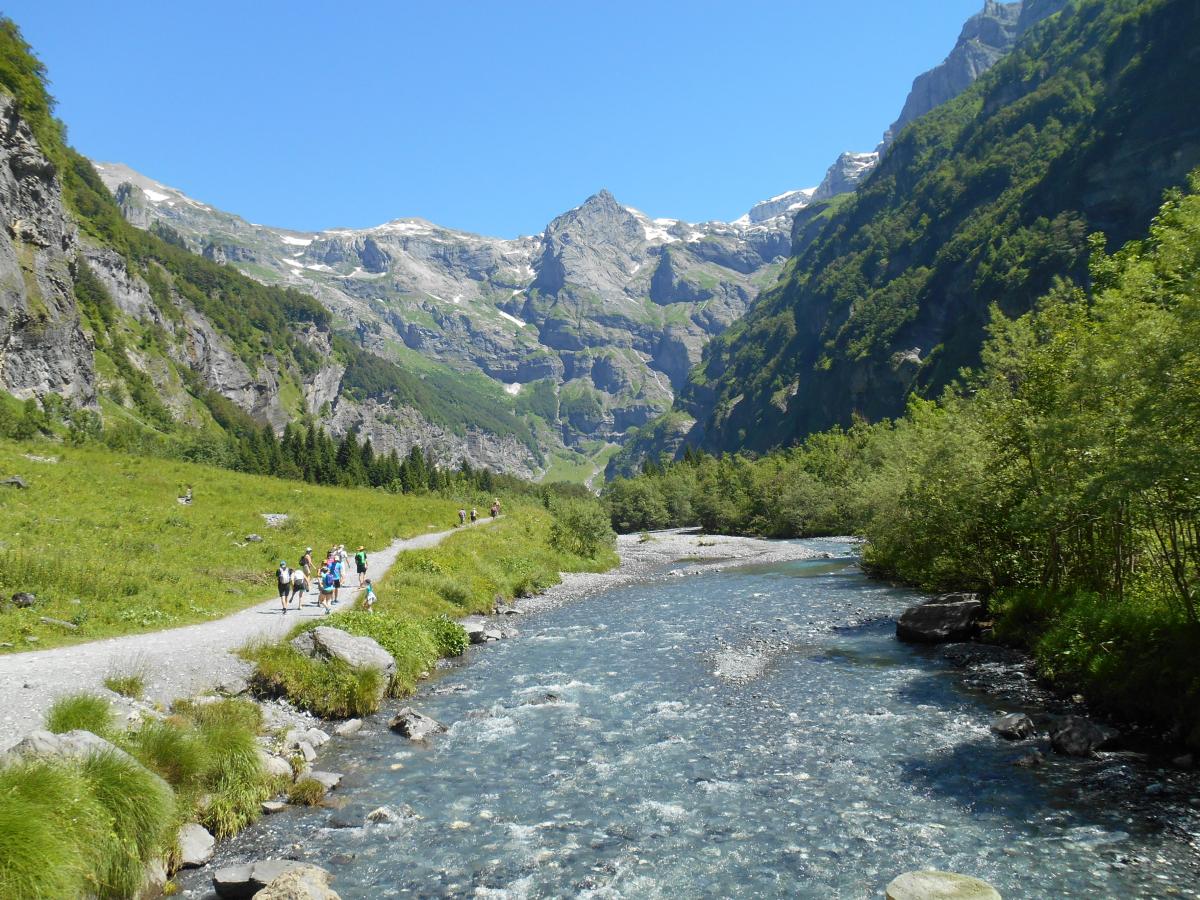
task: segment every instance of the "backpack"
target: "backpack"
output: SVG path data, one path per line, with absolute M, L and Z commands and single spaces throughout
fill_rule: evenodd
M 280 568 L 277 572 L 278 584 L 283 585 L 290 584 L 291 580 L 291 570 L 286 568 Z
M 335 580 L 336 580 L 332 571 L 328 571 L 324 577 L 323 582 L 324 588 L 333 589 Z

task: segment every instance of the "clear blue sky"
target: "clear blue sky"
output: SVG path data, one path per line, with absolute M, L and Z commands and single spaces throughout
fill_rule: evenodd
M 736 218 L 758 199 L 819 182 L 828 164 L 844 149 L 869 150 L 898 113 L 914 76 L 944 59 L 966 18 L 982 7 L 982 0 L 743 0 L 739 1 L 522 0 L 462 2 L 63 2 L 59 0 L 12 0 L 2 5 L 46 64 L 72 144 L 99 161 L 119 161 L 207 202 L 257 222 L 300 229 L 367 226 L 403 216 L 420 216 L 447 226 L 503 236 L 538 232 L 553 217 L 603 187 L 651 215 L 698 220 Z

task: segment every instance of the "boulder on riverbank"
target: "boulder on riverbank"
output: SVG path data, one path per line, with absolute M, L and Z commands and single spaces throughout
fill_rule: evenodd
M 1052 748 L 1060 754 L 1076 756 L 1089 756 L 1096 750 L 1112 744 L 1120 737 L 1120 732 L 1110 727 L 1101 725 L 1084 718 L 1076 716 L 1065 716 L 1057 721 L 1051 728 L 1050 735 Z
M 283 873 L 273 880 L 261 891 L 254 895 L 256 900 L 340 900 L 339 896 L 330 886 L 332 877 L 330 873 L 316 866 L 309 864 L 301 864 Z
M 201 825 L 194 823 L 189 823 L 182 826 L 178 832 L 177 841 L 179 852 L 179 868 L 198 868 L 210 861 L 214 855 L 215 839 L 211 833 Z
M 298 861 L 279 859 L 257 861 L 240 865 L 226 867 L 213 872 L 212 881 L 215 894 L 224 900 L 247 900 L 256 896 L 281 876 L 291 870 L 302 867 L 309 868 Z
M 902 641 L 934 644 L 968 640 L 976 635 L 984 613 L 983 603 L 976 594 L 956 593 L 941 595 L 909 608 L 902 613 L 897 622 L 897 638 Z
M 410 707 L 406 707 L 401 709 L 389 723 L 391 730 L 414 741 L 424 741 L 433 735 L 446 732 L 448 728 L 430 717 L 418 712 Z
M 356 670 L 373 669 L 379 670 L 384 675 L 379 684 L 380 698 L 386 692 L 388 684 L 396 671 L 396 660 L 377 642 L 370 637 L 352 635 L 341 629 L 324 626 L 300 634 L 291 641 L 291 645 L 301 652 L 314 658 L 337 659 Z
M 1031 736 L 1036 732 L 1036 727 L 1033 721 L 1029 716 L 1019 713 L 1013 713 L 1001 717 L 990 724 L 990 728 L 992 732 L 1008 740 L 1021 740 Z

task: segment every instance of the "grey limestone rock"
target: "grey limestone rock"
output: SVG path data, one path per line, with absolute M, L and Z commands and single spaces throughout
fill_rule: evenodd
M 194 823 L 188 823 L 181 827 L 177 836 L 181 868 L 196 868 L 204 865 L 211 860 L 214 854 L 215 838 L 201 825 Z
M 386 681 L 394 674 L 396 667 L 395 659 L 377 642 L 369 637 L 352 635 L 343 630 L 327 626 L 322 626 L 297 636 L 291 643 L 294 647 L 307 655 L 341 660 L 353 669 L 376 669 L 384 674 L 382 687 L 386 690 Z
M 306 777 L 310 778 L 322 784 L 326 791 L 332 791 L 339 785 L 343 777 L 343 774 L 330 772 L 313 770 Z
M 389 723 L 389 727 L 395 732 L 415 741 L 424 741 L 434 735 L 446 732 L 448 728 L 435 720 L 409 707 L 403 707 Z
M 224 900 L 246 900 L 256 896 L 273 881 L 285 873 L 304 864 L 292 860 L 273 859 L 252 862 L 218 869 L 213 875 L 212 881 L 215 894 Z
M 897 621 L 897 637 L 903 641 L 922 643 L 941 643 L 966 640 L 975 634 L 984 611 L 983 605 L 976 594 L 956 593 L 937 596 L 904 611 Z
M 330 873 L 316 866 L 309 864 L 300 864 L 277 876 L 263 889 L 255 895 L 256 900 L 339 900 L 339 896 L 330 886 L 333 879 Z
M 28 592 L 17 592 L 12 595 L 11 600 L 12 604 L 19 608 L 28 608 L 33 607 L 36 603 L 36 596 Z
M 335 727 L 335 734 L 342 737 L 350 736 L 357 733 L 362 729 L 363 723 L 361 719 L 355 718 L 341 723 Z

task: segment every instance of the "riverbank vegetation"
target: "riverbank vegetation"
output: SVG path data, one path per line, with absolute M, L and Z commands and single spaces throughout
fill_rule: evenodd
M 1059 279 L 1031 313 L 1009 320 L 995 308 L 980 370 L 965 375 L 936 402 L 912 399 L 902 419 L 812 435 L 802 445 L 757 459 L 741 456 L 715 458 L 688 450 L 681 461 L 647 465 L 641 477 L 613 482 L 604 492 L 615 527 L 627 531 L 682 525 L 776 537 L 855 532 L 868 538 L 863 562 L 871 572 L 930 590 L 977 590 L 989 596 L 999 636 L 1030 647 L 1044 676 L 1122 716 L 1152 723 L 1200 745 L 1200 173 L 1191 179 L 1191 193 L 1171 192 L 1146 237 L 1108 256 L 1101 237 L 1093 237 L 1089 275 L 1081 284 Z
M 497 603 L 534 594 L 559 582 L 561 572 L 605 570 L 618 562 L 603 508 L 593 500 L 548 498 L 544 503 L 516 502 L 506 507 L 505 517 L 452 536 L 436 547 L 402 554 L 387 574 L 374 585 L 379 598 L 373 611 L 351 608 L 298 625 L 286 641 L 248 647 L 244 655 L 256 664 L 255 685 L 260 692 L 286 696 L 299 706 L 324 717 L 341 718 L 376 712 L 383 697 L 411 694 L 422 674 L 431 671 L 439 657 L 460 655 L 466 648 L 466 634 L 455 620 L 469 614 L 491 612 Z M 355 670 L 337 660 L 312 659 L 289 644 L 301 632 L 325 625 L 374 639 L 396 660 L 396 671 L 386 686 L 379 683 L 380 673 L 373 669 Z
M 177 859 L 176 837 L 182 824 L 197 821 L 219 838 L 238 832 L 260 816 L 262 802 L 283 786 L 264 771 L 257 744 L 262 717 L 255 703 L 234 699 L 179 703 L 171 715 L 121 727 L 107 701 L 91 694 L 61 698 L 47 717 L 47 729 L 59 733 L 82 727 L 112 742 L 115 748 L 92 753 L 83 758 L 14 757 L 0 764 L 0 896 L 38 898 L 78 897 L 119 898 L 138 896 L 150 864 L 163 859 L 172 869 Z

